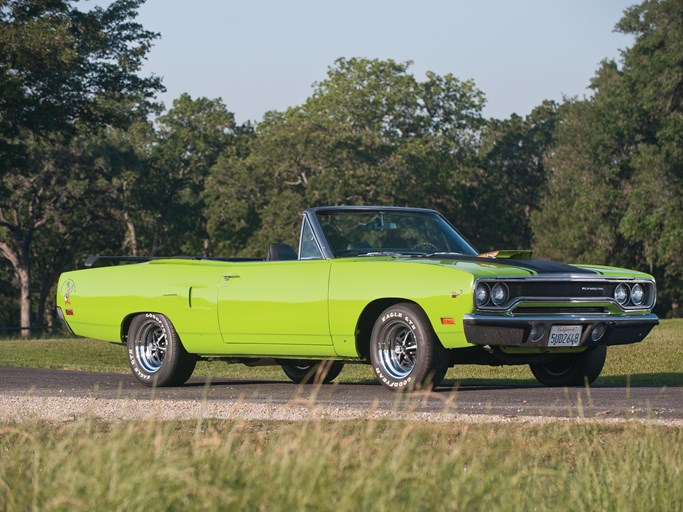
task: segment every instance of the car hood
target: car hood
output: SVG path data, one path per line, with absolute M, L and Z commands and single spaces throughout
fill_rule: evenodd
M 519 269 L 531 275 L 555 275 L 559 274 L 570 275 L 581 275 L 592 276 L 601 275 L 600 271 L 590 267 L 564 264 L 548 260 L 526 258 L 520 259 L 504 257 L 491 257 L 489 252 L 487 255 L 472 256 L 462 255 L 435 255 L 436 259 L 443 264 L 447 264 L 450 262 L 457 262 L 468 263 L 479 269 L 494 270 L 496 274 L 506 270 Z M 425 259 L 435 259 L 429 257 Z
M 352 257 L 356 261 L 366 261 L 370 260 L 381 261 L 395 261 L 407 264 L 428 264 L 446 267 L 469 273 L 477 277 L 487 277 L 504 276 L 508 277 L 545 276 L 550 277 L 569 276 L 590 279 L 598 278 L 625 277 L 650 278 L 647 274 L 622 268 L 592 265 L 572 264 L 567 264 L 541 259 L 516 259 L 461 255 L 450 255 L 439 254 L 425 257 L 391 256 Z

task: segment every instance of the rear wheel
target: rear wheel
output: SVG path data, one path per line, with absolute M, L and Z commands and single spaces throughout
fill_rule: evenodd
M 388 307 L 376 321 L 371 335 L 370 346 L 370 358 L 376 377 L 385 386 L 396 391 L 419 389 L 438 386 L 445 376 L 448 366 L 448 354 L 434 333 L 428 319 L 419 306 L 411 303 L 403 303 Z
M 176 386 L 184 384 L 191 376 L 196 364 L 196 357 L 186 352 L 171 322 L 163 315 L 155 313 L 144 313 L 136 316 L 132 321 L 129 328 L 127 341 L 128 361 L 134 376 L 143 384 L 149 386 Z
M 562 355 L 547 363 L 530 365 L 530 369 L 537 380 L 544 385 L 552 387 L 565 386 L 584 386 L 586 383 L 590 385 L 597 379 L 601 372 L 606 359 L 607 346 L 599 346 L 577 354 L 570 354 Z
M 284 372 L 293 382 L 306 384 L 311 383 L 330 383 L 340 374 L 344 365 L 341 361 L 299 361 L 301 362 L 281 363 L 281 366 Z

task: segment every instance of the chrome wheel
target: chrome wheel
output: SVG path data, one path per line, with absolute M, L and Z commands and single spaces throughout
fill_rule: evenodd
M 436 336 L 427 317 L 418 305 L 410 303 L 400 303 L 389 307 L 380 314 L 376 320 L 370 337 L 369 356 L 375 375 L 381 384 L 395 391 L 426 389 L 431 389 L 441 383 L 449 366 L 449 355 Z
M 166 355 L 168 341 L 166 333 L 156 321 L 149 320 L 139 328 L 140 330 L 134 341 L 135 351 L 135 356 L 141 368 L 148 373 L 155 373 L 162 367 L 164 359 Z
M 174 386 L 184 384 L 191 376 L 196 364 L 197 356 L 186 351 L 173 325 L 167 317 L 162 314 L 154 313 L 137 314 L 131 321 L 128 331 L 127 342 L 128 361 L 134 376 L 142 383 L 147 386 Z
M 411 374 L 416 364 L 418 348 L 416 339 L 414 334 L 410 327 L 403 321 L 397 320 L 383 326 L 378 345 L 378 356 L 379 362 L 383 370 L 391 377 L 398 380 L 403 379 Z

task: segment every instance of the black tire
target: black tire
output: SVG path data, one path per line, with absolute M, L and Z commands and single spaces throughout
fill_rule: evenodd
M 570 354 L 559 356 L 553 361 L 541 364 L 531 364 L 530 368 L 534 376 L 540 383 L 550 387 L 570 387 L 590 385 L 597 379 L 603 368 L 606 359 L 607 347 L 603 345 L 590 349 L 578 354 Z
M 449 365 L 448 352 L 443 347 L 434 332 L 428 319 L 420 307 L 411 303 L 402 303 L 390 307 L 383 311 L 374 324 L 370 342 L 370 358 L 376 377 L 382 385 L 396 391 L 424 389 L 438 386 L 444 378 Z
M 345 363 L 338 361 L 299 361 L 297 362 L 282 362 L 281 366 L 285 374 L 294 382 L 298 384 L 321 383 L 327 384 L 332 382 L 341 372 Z
M 127 341 L 128 361 L 134 376 L 143 384 L 147 386 L 181 386 L 189 379 L 193 372 L 196 364 L 196 357 L 186 352 L 177 333 L 168 318 L 163 315 L 155 313 L 146 313 L 135 316 L 129 327 Z

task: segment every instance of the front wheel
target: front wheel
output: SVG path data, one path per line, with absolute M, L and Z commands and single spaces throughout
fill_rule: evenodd
M 306 384 L 311 383 L 322 383 L 327 384 L 333 381 L 342 371 L 344 364 L 339 361 L 301 361 L 299 362 L 282 362 L 281 366 L 285 374 L 294 382 L 298 384 L 302 383 Z
M 530 368 L 534 376 L 540 383 L 550 387 L 571 387 L 589 385 L 593 383 L 601 373 L 606 359 L 607 347 L 603 345 L 589 349 L 581 353 L 561 355 L 549 362 L 541 364 L 531 364 Z
M 370 343 L 370 358 L 376 377 L 384 386 L 397 391 L 419 389 L 438 386 L 445 376 L 448 366 L 448 355 L 433 331 L 428 319 L 419 306 L 409 303 L 393 305 L 383 311 L 376 321 L 372 331 Z
M 155 313 L 138 314 L 132 321 L 128 331 L 127 343 L 128 361 L 134 376 L 142 383 L 147 386 L 178 386 L 184 384 L 191 376 L 196 364 L 196 357 L 186 352 L 173 326 L 166 316 Z

